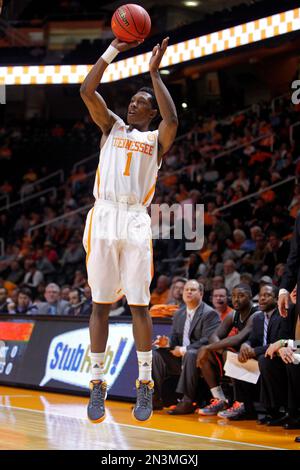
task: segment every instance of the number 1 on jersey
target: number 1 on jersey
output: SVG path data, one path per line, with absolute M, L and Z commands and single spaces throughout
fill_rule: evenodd
M 130 168 L 132 157 L 132 152 L 128 152 L 127 155 L 127 160 L 125 170 L 123 174 L 123 175 L 128 176 L 130 176 Z

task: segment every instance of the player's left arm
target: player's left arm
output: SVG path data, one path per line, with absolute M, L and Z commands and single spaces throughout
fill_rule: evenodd
M 158 163 L 160 163 L 162 157 L 170 148 L 176 136 L 178 125 L 178 120 L 176 108 L 173 100 L 168 90 L 162 80 L 159 71 L 159 66 L 163 56 L 167 48 L 169 38 L 165 38 L 160 46 L 158 43 L 153 49 L 152 56 L 150 60 L 149 69 L 154 91 L 162 120 L 159 126 L 158 131 L 159 150 L 158 157 Z

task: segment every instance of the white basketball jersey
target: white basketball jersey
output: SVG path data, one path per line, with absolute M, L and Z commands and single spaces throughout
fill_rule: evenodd
M 105 143 L 100 152 L 100 159 L 96 175 L 93 193 L 96 200 L 103 199 L 118 202 L 125 202 L 129 204 L 141 204 L 149 206 L 154 195 L 158 169 L 158 130 L 142 132 L 136 129 L 129 130 L 129 126 L 125 124 L 123 120 L 120 119 L 115 122 Z

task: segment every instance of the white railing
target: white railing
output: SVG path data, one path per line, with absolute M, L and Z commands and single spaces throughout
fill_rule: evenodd
M 232 122 L 232 118 L 241 114 L 244 114 L 248 112 L 249 111 L 251 111 L 257 114 L 258 116 L 260 113 L 260 105 L 259 103 L 255 103 L 245 108 L 227 116 L 226 117 L 219 120 L 217 121 L 221 124 L 229 122 Z
M 268 133 L 270 134 L 265 134 L 256 138 L 255 138 L 248 142 L 244 144 L 238 145 L 239 146 L 229 148 L 229 149 L 222 152 L 213 157 L 214 161 L 215 160 L 233 152 L 239 150 L 252 144 L 268 138 L 270 137 L 274 137 L 276 135 L 272 133 Z M 274 145 L 270 146 L 273 147 L 273 146 Z
M 99 152 L 97 153 L 95 153 L 77 162 L 73 165 L 73 170 L 75 170 L 76 171 L 78 167 L 87 162 L 91 160 L 97 158 L 95 157 L 99 157 Z
M 300 124 L 300 121 L 298 121 L 294 123 L 290 126 L 289 132 L 290 144 L 293 145 L 295 141 L 294 138 L 294 130 L 296 126 L 297 128 Z
M 232 147 L 212 157 L 213 161 L 218 159 L 226 155 L 229 155 L 234 152 L 250 145 L 264 139 L 274 136 L 275 135 L 271 133 L 269 134 L 265 134 L 250 141 L 244 144 L 234 147 Z M 188 165 L 183 167 L 179 169 L 171 172 L 161 173 L 158 178 L 157 180 L 159 181 L 163 179 L 164 177 L 177 174 L 181 174 L 182 172 L 191 168 L 195 170 L 203 164 L 201 163 L 197 164 Z
M 2 238 L 0 238 L 0 255 L 3 256 L 4 256 L 5 252 L 5 246 L 4 239 Z
M 41 184 L 58 176 L 61 184 L 64 180 L 64 171 L 61 169 L 56 171 L 45 177 L 39 179 L 31 183 L 26 184 L 21 190 L 20 192 L 21 198 L 21 200 L 23 200 L 25 196 L 27 191 L 32 189 L 36 186 Z
M 237 205 L 245 201 L 261 195 L 265 192 L 269 190 L 277 187 L 297 179 L 296 178 L 296 176 L 291 176 L 280 182 L 276 183 L 256 192 L 250 194 L 238 200 L 225 205 L 219 208 L 215 209 L 214 213 L 216 213 Z
M 57 194 L 57 190 L 55 187 L 51 187 L 51 188 L 46 189 L 35 194 L 19 200 L 15 202 L 9 204 L 7 208 L 7 206 L 0 207 L 0 211 L 12 209 L 10 208 L 15 207 L 21 205 L 25 203 L 30 200 L 32 200 L 43 195 L 49 193 L 50 191 L 55 198 Z
M 87 210 L 91 208 L 93 205 L 92 203 L 87 205 L 86 205 L 67 213 L 44 222 L 31 227 L 28 231 L 28 235 L 29 235 L 34 231 L 45 226 L 50 225 L 59 221 L 67 218 Z
M 0 196 L 0 201 L 3 199 L 7 200 L 6 201 L 6 208 L 8 209 L 10 201 L 10 199 L 8 195 L 4 194 L 5 195 Z

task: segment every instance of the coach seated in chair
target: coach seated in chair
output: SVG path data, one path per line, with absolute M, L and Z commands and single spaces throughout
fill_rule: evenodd
M 208 305 L 202 301 L 204 291 L 204 287 L 195 280 L 188 280 L 184 286 L 183 295 L 184 306 L 175 313 L 172 326 L 171 337 L 161 336 L 154 341 L 154 346 L 159 348 L 153 352 L 153 379 L 155 383 L 155 392 L 153 401 L 154 409 L 163 409 L 162 391 L 162 387 L 165 380 L 171 376 L 175 376 L 179 379 L 177 385 L 176 392 L 183 395 L 183 398 L 171 412 L 173 414 L 184 414 L 193 413 L 195 409 L 193 402 L 195 398 L 199 376 L 196 366 L 197 351 L 202 346 L 208 344 L 208 339 L 221 322 L 218 313 Z

